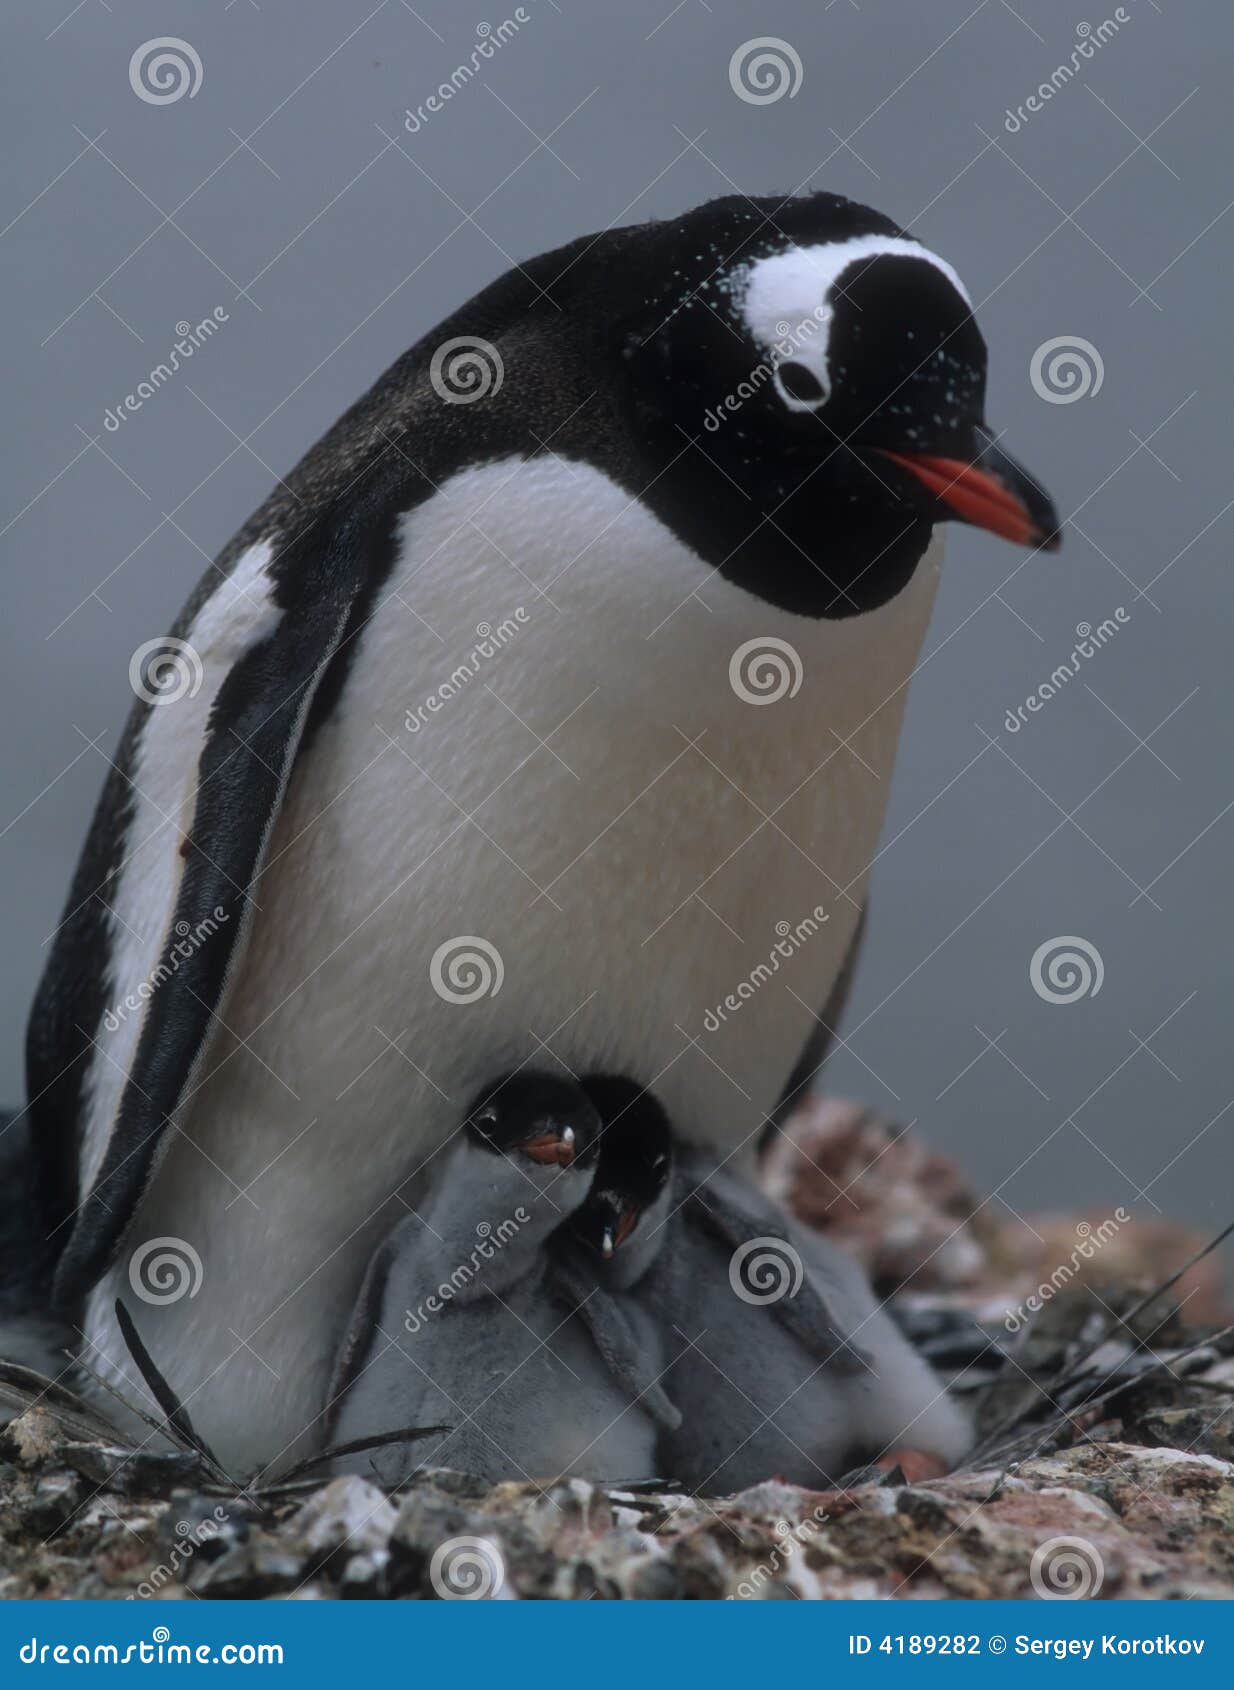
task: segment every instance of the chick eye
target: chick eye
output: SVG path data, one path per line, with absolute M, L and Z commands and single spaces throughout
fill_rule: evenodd
M 774 385 L 791 410 L 814 410 L 824 404 L 829 396 L 827 387 L 816 372 L 797 360 L 784 360 L 777 365 L 774 372 Z

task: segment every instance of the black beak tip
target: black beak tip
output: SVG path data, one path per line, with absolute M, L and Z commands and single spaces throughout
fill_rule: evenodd
M 1038 484 L 1026 478 L 1027 484 L 1023 494 L 1026 509 L 1038 536 L 1035 542 L 1035 550 L 1052 553 L 1057 552 L 1062 548 L 1062 525 L 1053 502 Z

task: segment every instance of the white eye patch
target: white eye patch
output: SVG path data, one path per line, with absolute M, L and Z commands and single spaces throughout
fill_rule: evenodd
M 749 265 L 739 309 L 747 332 L 772 366 L 772 386 L 786 407 L 794 411 L 814 411 L 827 401 L 832 386 L 828 358 L 834 302 L 830 292 L 842 273 L 858 261 L 883 255 L 909 257 L 934 265 L 969 304 L 968 295 L 953 267 L 916 242 L 900 237 L 865 235 L 848 240 L 805 247 L 794 246 Z

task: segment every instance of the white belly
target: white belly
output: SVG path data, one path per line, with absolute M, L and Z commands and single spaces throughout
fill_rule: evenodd
M 855 620 L 818 623 L 773 609 L 721 580 L 604 476 L 583 466 L 548 459 L 469 470 L 405 520 L 401 561 L 361 641 L 340 707 L 300 763 L 273 838 L 247 958 L 222 1012 L 226 1024 L 127 1242 L 168 1234 L 189 1241 L 204 1263 L 198 1295 L 148 1309 L 133 1303 L 122 1264 L 94 1294 L 89 1330 L 111 1356 L 122 1356 L 107 1310 L 124 1293 L 157 1359 L 220 1454 L 239 1465 L 302 1446 L 367 1255 L 402 1207 L 388 1202 L 404 1181 L 432 1179 L 432 1160 L 478 1085 L 525 1061 L 627 1072 L 654 1087 L 680 1131 L 728 1151 L 751 1151 L 845 955 L 885 806 L 905 693 L 933 602 L 938 558 L 930 555 L 897 601 Z M 800 689 L 772 704 L 746 703 L 729 682 L 734 649 L 763 635 L 790 643 L 800 658 Z M 435 991 L 429 972 L 438 948 L 464 935 L 481 939 L 501 961 L 501 989 L 458 1003 Z M 508 630 L 469 664 L 479 625 Z M 816 932 L 782 935 L 822 908 Z

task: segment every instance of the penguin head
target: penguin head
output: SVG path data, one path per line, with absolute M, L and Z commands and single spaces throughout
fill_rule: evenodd
M 1056 550 L 1058 519 L 1046 492 L 999 446 L 985 421 L 987 353 L 965 286 L 951 266 L 877 212 L 832 194 L 786 200 L 731 198 L 710 203 L 670 223 L 651 225 L 619 252 L 641 279 L 641 303 L 624 320 L 622 352 L 638 427 L 663 467 L 642 497 L 723 575 L 780 608 L 815 617 L 841 618 L 879 607 L 907 584 L 939 521 L 963 520 L 1025 546 Z
M 465 1117 L 465 1132 L 469 1141 L 489 1156 L 505 1158 L 541 1184 L 546 1176 L 581 1175 L 589 1180 L 596 1161 L 602 1123 L 594 1105 L 577 1082 L 544 1071 L 522 1070 L 491 1085 L 477 1098 Z
M 654 1218 L 667 1203 L 672 1167 L 672 1137 L 668 1118 L 656 1100 L 633 1081 L 610 1076 L 592 1076 L 584 1082 L 603 1122 L 598 1164 L 586 1201 L 571 1219 L 572 1233 L 606 1263 L 620 1253 L 631 1254 L 633 1237 L 655 1231 Z M 640 1241 L 652 1254 L 659 1245 L 640 1236 Z

